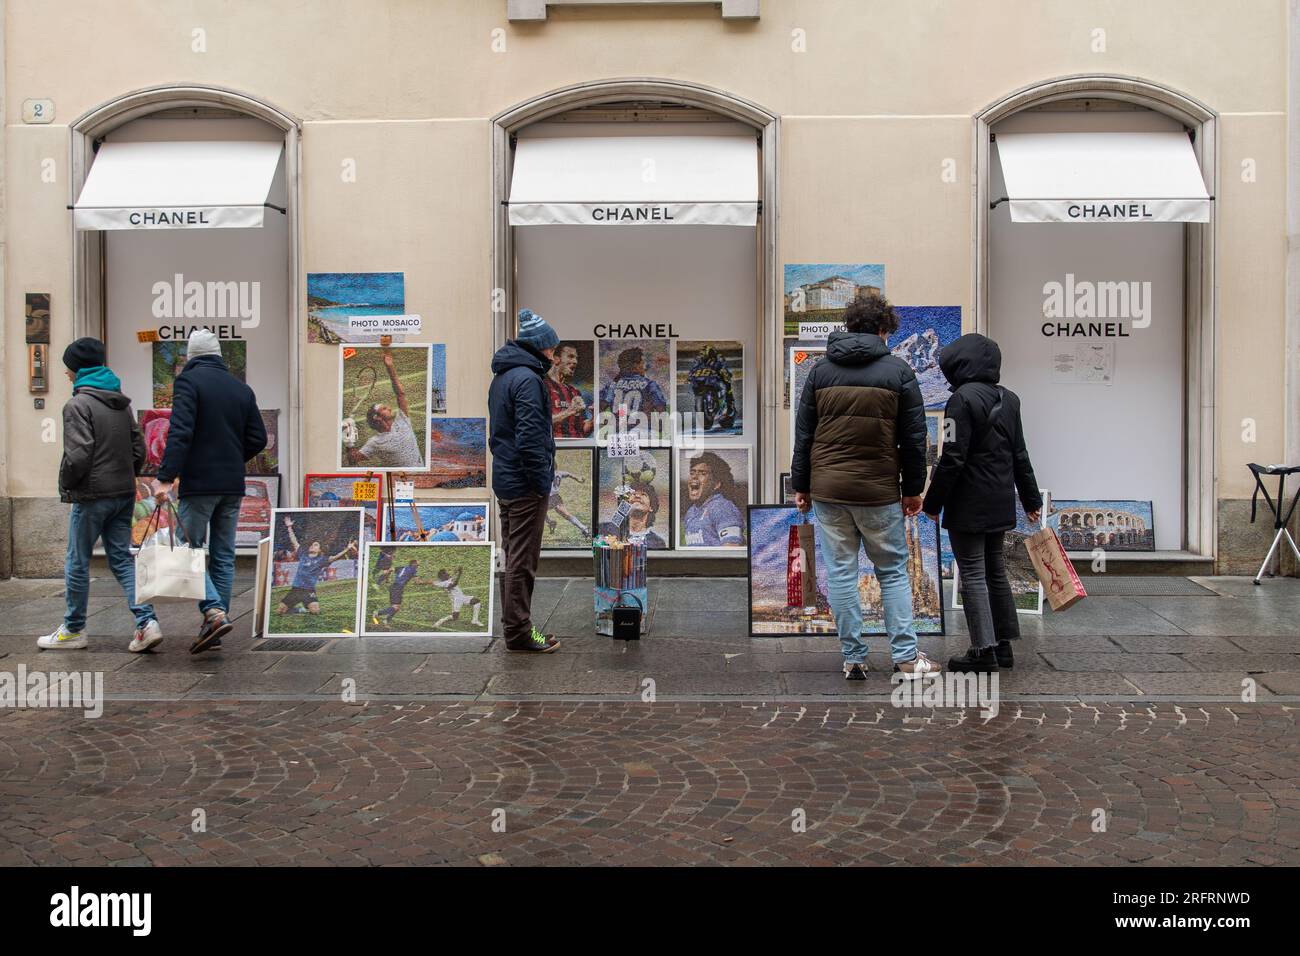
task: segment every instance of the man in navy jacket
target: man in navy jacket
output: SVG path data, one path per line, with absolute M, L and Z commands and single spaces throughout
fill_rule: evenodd
M 531 621 L 531 603 L 554 470 L 555 444 L 552 431 L 551 406 L 545 382 L 559 339 L 556 331 L 540 316 L 525 308 L 519 312 L 518 335 L 495 353 L 491 367 L 494 374 L 488 397 L 490 421 L 489 443 L 493 458 L 492 482 L 501 521 L 501 541 L 506 554 L 502 586 L 502 616 L 505 647 L 512 651 L 550 653 L 560 645 L 553 636 L 542 633 Z
M 205 598 L 198 604 L 204 619 L 190 653 L 220 648 L 221 638 L 233 628 L 227 617 L 233 588 L 236 531 L 244 490 L 245 463 L 267 447 L 267 435 L 253 390 L 233 376 L 221 356 L 219 340 L 211 330 L 196 329 L 188 340 L 187 363 L 173 385 L 173 405 L 166 447 L 153 490 L 161 503 L 179 477 L 180 520 L 184 537 L 197 547 L 207 540 L 209 562 Z

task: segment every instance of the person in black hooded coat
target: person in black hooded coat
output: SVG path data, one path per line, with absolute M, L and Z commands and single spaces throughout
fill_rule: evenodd
M 942 526 L 948 530 L 959 572 L 963 607 L 973 645 L 966 655 L 949 660 L 950 671 L 989 672 L 1014 664 L 1010 641 L 1019 637 L 1018 619 L 1003 556 L 1004 533 L 1016 527 L 1016 495 L 1030 520 L 1037 522 L 1043 504 L 1024 439 L 1018 395 L 999 385 L 1001 356 L 997 343 L 981 334 L 965 334 L 942 350 L 938 362 L 953 391 L 945 409 L 946 437 L 923 503 L 923 512 L 937 519 L 942 511 Z

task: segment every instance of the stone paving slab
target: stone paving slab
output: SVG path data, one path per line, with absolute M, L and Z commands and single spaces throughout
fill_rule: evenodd
M 1109 639 L 1118 649 L 1131 653 L 1168 653 L 1188 655 L 1195 654 L 1228 653 L 1240 653 L 1241 649 L 1231 640 L 1225 637 L 1181 634 L 1168 636 L 1158 636 L 1152 635 L 1140 636 L 1122 635 Z M 1058 648 L 1064 650 L 1070 648 Z
M 1277 695 L 1294 696 L 1300 696 L 1300 670 L 1292 672 L 1273 673 L 1258 675 L 1259 682 Z
M 1124 677 L 1145 694 L 1168 696 L 1204 695 L 1211 698 L 1222 697 L 1241 701 L 1244 679 L 1253 678 L 1259 686 L 1258 696 L 1260 700 L 1273 696 L 1267 689 L 1268 675 L 1250 675 L 1244 671 L 1215 673 L 1199 672 L 1193 674 L 1153 673 L 1125 673 Z
M 1051 666 L 1060 671 L 1083 671 L 1106 672 L 1138 671 L 1161 672 L 1190 671 L 1195 669 L 1185 659 L 1173 654 L 1159 654 L 1121 653 L 1098 654 L 1053 652 L 1041 655 Z
M 928 863 L 1002 865 L 1295 865 L 1300 862 L 1300 810 L 1294 801 L 1294 768 L 1300 758 L 1295 709 L 1275 705 L 1052 703 L 1005 706 L 989 721 L 973 711 L 889 708 L 876 700 L 799 703 L 632 701 L 376 702 L 256 702 L 110 703 L 97 721 L 61 711 L 6 710 L 0 719 L 0 862 L 29 865 L 404 864 L 507 865 L 792 865 Z M 207 833 L 190 830 L 194 807 L 207 809 Z M 1104 808 L 1109 826 L 1099 834 L 1091 826 L 1096 808 Z M 505 832 L 492 827 L 496 808 L 506 811 Z M 790 827 L 793 811 L 803 810 L 807 829 Z
M 1283 671 L 1300 671 L 1300 654 L 1266 653 L 1238 653 L 1234 654 L 1230 653 L 1196 653 L 1184 655 L 1184 659 L 1195 669 L 1210 672 L 1223 672 L 1238 669 L 1251 673 Z
M 609 695 L 630 696 L 639 690 L 639 678 L 634 674 L 603 671 L 586 673 L 544 673 L 533 674 L 522 672 L 495 675 L 487 683 L 487 693 L 494 695 L 569 695 L 580 696 Z

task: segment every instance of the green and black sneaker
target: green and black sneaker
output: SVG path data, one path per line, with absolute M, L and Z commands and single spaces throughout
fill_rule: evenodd
M 551 635 L 545 634 L 536 628 L 532 626 L 530 634 L 525 642 L 517 643 L 506 642 L 505 646 L 508 651 L 534 653 L 550 653 L 558 649 L 560 642 Z

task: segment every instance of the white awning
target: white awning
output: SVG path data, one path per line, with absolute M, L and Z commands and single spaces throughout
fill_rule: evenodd
M 996 134 L 996 145 L 1005 182 L 1012 222 L 1209 222 L 1210 201 L 1190 139 L 1181 131 L 1153 132 L 1077 132 Z
M 522 137 L 517 140 L 509 205 L 510 224 L 519 226 L 555 224 L 604 225 L 756 225 L 758 208 L 758 147 L 754 134 L 709 135 Z
M 283 147 L 279 142 L 237 141 L 153 141 L 149 142 L 105 142 L 100 146 L 74 209 L 74 226 L 82 230 L 225 228 L 260 228 Z

